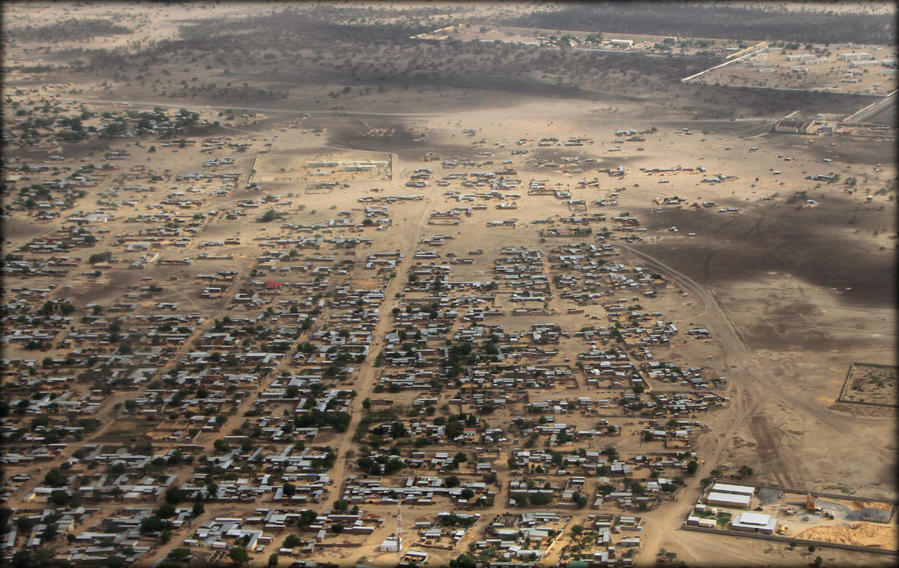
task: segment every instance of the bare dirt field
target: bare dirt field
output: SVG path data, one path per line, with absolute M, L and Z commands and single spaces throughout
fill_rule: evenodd
M 846 382 L 846 389 L 841 397 L 841 401 L 873 403 L 896 406 L 897 402 L 896 393 L 896 384 L 897 368 L 860 364 L 853 364 Z

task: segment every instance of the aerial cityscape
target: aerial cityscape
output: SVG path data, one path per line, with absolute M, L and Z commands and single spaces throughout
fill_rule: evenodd
M 3 4 L 2 385 L 0 392 L 0 564 L 19 568 L 67 566 L 186 568 L 190 566 L 347 567 L 895 566 L 899 556 L 897 469 L 897 315 L 896 3 L 889 2 L 703 2 L 545 3 L 412 1 L 408 2 L 8 2 Z

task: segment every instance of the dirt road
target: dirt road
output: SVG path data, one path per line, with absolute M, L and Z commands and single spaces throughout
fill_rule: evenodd
M 797 412 L 803 412 L 815 418 L 826 431 L 821 434 L 846 444 L 866 444 L 865 440 L 858 437 L 845 427 L 844 418 L 836 415 L 813 398 L 802 398 L 785 392 L 777 381 L 753 355 L 731 320 L 720 306 L 714 293 L 657 258 L 628 245 L 617 245 L 666 274 L 696 299 L 706 310 L 706 325 L 722 343 L 724 361 L 731 373 L 731 398 L 728 410 L 728 428 L 709 441 L 711 449 L 706 452 L 706 462 L 689 481 L 682 496 L 676 503 L 663 505 L 646 516 L 652 527 L 637 558 L 638 565 L 652 565 L 659 549 L 679 526 L 700 493 L 699 480 L 707 476 L 718 463 L 736 433 L 748 420 L 750 430 L 758 443 L 760 463 L 765 462 L 782 486 L 801 488 L 807 478 L 801 466 L 781 443 L 783 432 L 772 426 L 759 406 L 759 400 L 777 400 Z M 892 458 L 885 450 L 871 448 L 886 458 Z
M 434 199 L 431 192 L 420 204 L 421 212 L 418 219 L 411 222 L 410 234 L 402 251 L 403 259 L 395 268 L 395 275 L 390 281 L 385 291 L 384 300 L 379 308 L 380 319 L 372 333 L 372 340 L 368 357 L 372 361 L 367 361 L 362 367 L 354 382 L 357 395 L 352 401 L 350 408 L 351 420 L 336 449 L 337 456 L 330 474 L 334 485 L 325 503 L 325 508 L 331 508 L 334 502 L 339 500 L 342 490 L 342 485 L 346 475 L 347 454 L 354 446 L 354 435 L 363 414 L 362 403 L 373 391 L 377 377 L 378 370 L 372 362 L 383 347 L 383 339 L 393 324 L 391 314 L 398 301 L 396 297 L 406 284 L 406 272 L 411 264 L 419 241 L 425 229 L 427 218 L 430 213 Z

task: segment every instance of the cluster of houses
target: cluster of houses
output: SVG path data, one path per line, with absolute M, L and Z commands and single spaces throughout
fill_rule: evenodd
M 253 552 L 308 555 L 318 547 L 356 545 L 385 521 L 367 511 L 438 506 L 454 510 L 416 523 L 416 550 L 403 550 L 410 564 L 427 560 L 427 547 L 455 547 L 475 524 L 484 530 L 477 510 L 505 502 L 521 510 L 487 526 L 474 549 L 494 551 L 496 566 L 532 561 L 564 530 L 567 517 L 533 508 L 596 509 L 594 562 L 614 563 L 616 547 L 639 547 L 639 537 L 615 539 L 615 526 L 640 527 L 634 515 L 672 497 L 681 485 L 701 413 L 728 403 L 715 392 L 727 380 L 708 378 L 706 370 L 663 360 L 679 329 L 660 312 L 639 305 L 667 292 L 671 285 L 649 269 L 620 262 L 610 236 L 632 241 L 644 230 L 633 212 L 594 213 L 564 185 L 531 179 L 527 196 L 552 196 L 569 212 L 536 222 L 551 245 L 509 244 L 491 252 L 443 253 L 454 234 L 426 234 L 410 249 L 378 248 L 371 232 L 391 228 L 393 208 L 423 199 L 421 194 L 363 196 L 357 208 L 312 221 L 255 219 L 267 229 L 252 238 L 228 229 L 245 226 L 247 211 L 287 213 L 292 203 L 277 195 L 237 197 L 239 158 L 220 154 L 246 148 L 223 137 L 173 143 L 173 150 L 189 146 L 199 159 L 182 171 L 156 171 L 113 149 L 105 157 L 119 166 L 80 167 L 74 176 L 43 186 L 54 198 L 98 184 L 98 209 L 74 211 L 8 258 L 3 271 L 16 280 L 6 297 L 4 341 L 27 354 L 3 361 L 10 413 L 1 423 L 5 466 L 50 461 L 65 451 L 64 484 L 42 483 L 29 490 L 28 504 L 67 500 L 118 506 L 110 524 L 78 532 L 64 552 L 88 563 L 105 554 L 133 562 L 168 531 L 190 526 L 184 546 L 205 554 L 223 554 L 238 544 Z M 445 176 L 417 167 L 408 182 L 444 186 L 447 209 L 429 211 L 429 224 L 460 224 L 491 201 L 509 210 L 521 199 L 519 175 L 509 159 L 497 167 L 479 141 L 473 157 L 442 160 Z M 614 178 L 626 175 L 623 167 L 601 169 L 595 159 L 575 155 L 534 162 L 534 167 L 599 170 Z M 126 268 L 138 270 L 117 295 L 84 302 L 83 288 L 106 285 Z M 363 368 L 373 387 L 355 431 L 350 430 Z M 189 502 L 241 511 L 195 521 Z M 646 455 L 625 455 L 592 449 L 632 439 Z M 297 546 L 282 547 L 278 533 L 295 525 L 308 507 Z M 537 146 L 592 145 L 587 137 L 543 138 Z M 512 482 L 500 481 L 496 462 L 507 449 Z M 178 494 L 182 503 L 164 518 L 154 506 Z M 615 142 L 638 141 L 648 131 L 622 130 Z M 352 456 L 334 450 L 343 436 L 353 436 Z M 602 196 L 598 206 L 614 206 L 623 186 Z M 393 277 L 404 281 L 399 293 L 387 299 L 385 290 Z M 396 535 L 381 545 L 386 552 L 406 548 Z M 700 327 L 687 331 L 689 341 L 704 341 L 708 331 Z M 45 200 L 46 192 L 30 187 L 22 199 Z M 73 277 L 61 291 L 45 278 Z M 336 460 L 346 460 L 341 478 L 333 478 Z M 347 507 L 318 512 L 335 498 Z M 44 168 L 20 174 L 60 175 Z M 599 189 L 597 177 L 579 187 Z M 515 226 L 516 219 L 503 219 L 496 226 Z M 118 221 L 128 229 L 109 234 Z M 103 442 L 90 439 L 102 427 Z M 575 316 L 589 325 L 572 327 Z

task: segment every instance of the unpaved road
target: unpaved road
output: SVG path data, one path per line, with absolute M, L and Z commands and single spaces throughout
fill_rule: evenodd
M 768 465 L 781 486 L 802 488 L 805 477 L 802 467 L 781 443 L 783 432 L 771 425 L 760 407 L 760 401 L 778 400 L 795 411 L 808 414 L 819 422 L 821 439 L 838 440 L 841 445 L 869 444 L 846 427 L 845 417 L 839 416 L 820 404 L 812 397 L 805 398 L 785 392 L 777 381 L 753 354 L 730 319 L 718 304 L 714 293 L 659 259 L 628 245 L 616 244 L 622 249 L 645 261 L 662 272 L 691 294 L 706 310 L 706 325 L 722 343 L 724 361 L 731 373 L 731 400 L 728 410 L 729 428 L 711 438 L 712 450 L 706 453 L 706 461 L 692 478 L 676 503 L 662 505 L 656 510 L 645 515 L 647 522 L 651 524 L 640 553 L 636 558 L 637 565 L 652 565 L 658 551 L 678 528 L 700 493 L 699 480 L 704 477 L 716 466 L 736 433 L 748 420 L 750 430 L 758 443 L 759 459 Z M 894 458 L 887 451 L 871 447 L 886 459 Z

